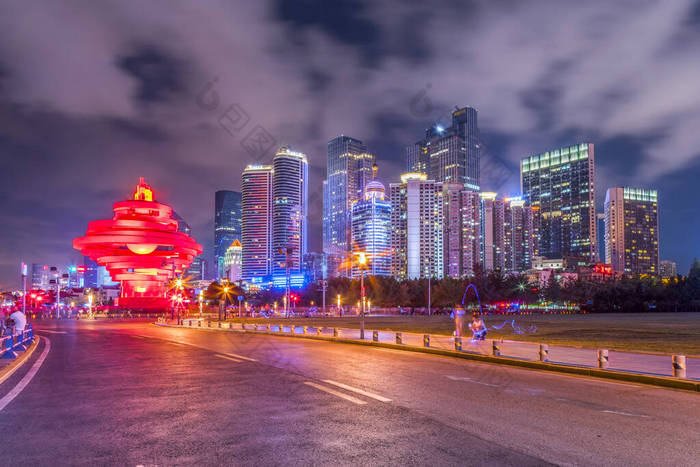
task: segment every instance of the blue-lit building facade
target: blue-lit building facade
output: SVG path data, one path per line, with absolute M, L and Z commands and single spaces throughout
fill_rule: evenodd
M 242 173 L 242 259 L 241 274 L 244 281 L 255 283 L 261 283 L 271 274 L 272 246 L 272 227 L 273 169 L 272 165 L 248 165 Z
M 328 142 L 327 165 L 326 179 L 323 183 L 323 220 L 322 225 L 323 251 L 330 259 L 328 272 L 330 277 L 348 275 L 348 271 L 346 258 L 351 249 L 351 227 L 352 207 L 353 203 L 361 198 L 365 186 L 372 178 L 372 166 L 374 158 L 368 151 L 367 147 L 361 140 L 342 135 Z
M 352 219 L 351 224 L 353 257 L 360 253 L 365 253 L 367 261 L 364 274 L 372 276 L 391 276 L 392 259 L 391 240 L 391 203 L 386 199 L 386 189 L 382 183 L 375 179 L 365 186 L 363 197 L 352 205 Z M 356 261 L 352 261 L 352 274 L 354 278 L 360 277 L 361 272 Z
M 224 275 L 223 265 L 226 251 L 236 238 L 240 239 L 242 234 L 242 193 L 228 190 L 220 190 L 215 193 L 215 228 L 214 251 L 216 266 L 216 279 L 222 278 Z

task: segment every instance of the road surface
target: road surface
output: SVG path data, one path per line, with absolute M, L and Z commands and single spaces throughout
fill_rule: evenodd
M 700 394 L 479 363 L 454 358 L 295 338 L 159 327 L 143 322 L 112 322 L 62 321 L 38 323 L 37 332 L 42 341 L 26 365 L 0 386 L 0 428 L 11 463 L 21 465 L 192 465 L 374 464 L 409 465 L 535 465 L 558 464 L 614 465 L 692 465 L 700 456 Z

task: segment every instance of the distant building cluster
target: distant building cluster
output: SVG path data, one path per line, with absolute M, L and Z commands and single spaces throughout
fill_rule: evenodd
M 321 225 L 322 253 L 308 252 L 309 175 L 307 156 L 283 145 L 268 164 L 249 164 L 242 172 L 241 191 L 216 191 L 214 199 L 214 265 L 209 267 L 202 254 L 193 261 L 186 273 L 192 280 L 225 279 L 255 288 L 292 286 L 335 277 L 358 277 L 360 273 L 404 279 L 468 277 L 478 271 L 525 272 L 537 280 L 549 279 L 543 271 L 586 271 L 583 275 L 647 275 L 668 278 L 676 276 L 675 263 L 659 260 L 658 195 L 656 190 L 628 187 L 608 188 L 602 213 L 595 208 L 595 149 L 592 143 L 577 143 L 522 158 L 520 165 L 521 192 L 514 196 L 485 191 L 481 177 L 482 146 L 480 140 L 477 109 L 466 107 L 452 111 L 450 127 L 435 125 L 427 129 L 423 138 L 406 148 L 406 171 L 399 180 L 386 185 L 379 180 L 376 158 L 362 141 L 342 134 L 328 142 L 325 180 L 311 188 L 318 189 L 323 201 Z M 110 282 L 101 269 L 88 261 L 50 279 L 52 271 L 42 264 L 32 266 L 32 287 L 45 288 L 55 279 L 68 286 L 98 287 Z M 175 212 L 181 232 L 189 233 L 191 227 Z M 359 254 L 367 261 L 361 265 L 357 260 Z

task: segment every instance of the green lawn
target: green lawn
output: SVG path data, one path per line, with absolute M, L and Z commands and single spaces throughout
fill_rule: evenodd
M 593 348 L 600 348 L 700 355 L 700 313 L 640 313 L 635 314 L 532 315 L 508 318 L 503 316 L 487 316 L 486 321 L 488 326 L 500 325 L 507 319 L 514 319 L 521 328 L 527 329 L 534 325 L 537 329 L 535 333 L 514 334 L 510 326 L 505 326 L 500 331 L 490 330 L 489 337 Z M 448 316 L 403 316 L 377 317 L 367 316 L 366 321 L 366 329 L 388 330 L 436 334 L 451 334 L 454 329 L 453 321 Z M 359 328 L 359 317 L 332 318 L 295 318 L 291 321 L 299 325 L 333 327 Z M 291 322 L 283 319 L 240 319 L 236 318 L 232 321 L 240 321 L 262 323 Z

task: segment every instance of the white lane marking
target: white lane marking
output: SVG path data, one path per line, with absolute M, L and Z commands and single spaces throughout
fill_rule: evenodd
M 315 388 L 325 392 L 336 396 L 354 403 L 358 405 L 362 405 L 366 404 L 366 402 L 351 396 L 345 394 L 335 390 L 312 382 L 305 382 L 304 384 Z
M 26 387 L 36 374 L 43 363 L 50 349 L 50 340 L 44 336 L 40 338 L 46 340 L 46 344 L 45 348 L 26 375 L 19 381 L 19 383 L 0 400 L 0 412 Z
M 134 335 L 130 335 L 131 337 L 140 339 L 144 339 L 144 337 L 142 336 Z
M 393 401 L 388 398 L 357 388 L 338 382 L 331 380 L 322 380 L 326 383 L 334 385 L 339 387 L 377 400 L 386 403 Z
M 226 355 L 236 358 L 253 362 L 254 362 L 258 361 L 256 360 L 255 359 L 243 356 L 233 353 L 226 353 Z
M 238 363 L 242 363 L 242 360 L 236 359 L 228 356 L 217 354 L 215 354 L 216 357 L 229 360 Z
M 602 410 L 603 413 L 607 413 L 633 417 L 650 418 L 650 417 L 646 415 L 630 413 L 618 411 L 610 410 Z
M 171 341 L 165 341 L 168 343 L 172 345 L 182 346 L 186 345 L 184 344 L 179 342 Z
M 37 332 L 45 332 L 57 334 L 67 334 L 67 332 L 65 331 L 56 331 L 45 329 L 36 329 Z
M 486 386 L 493 387 L 500 387 L 500 385 L 488 383 L 480 381 L 470 378 L 466 377 L 462 377 L 447 375 L 445 375 L 447 378 L 456 381 L 460 381 L 469 382 Z

